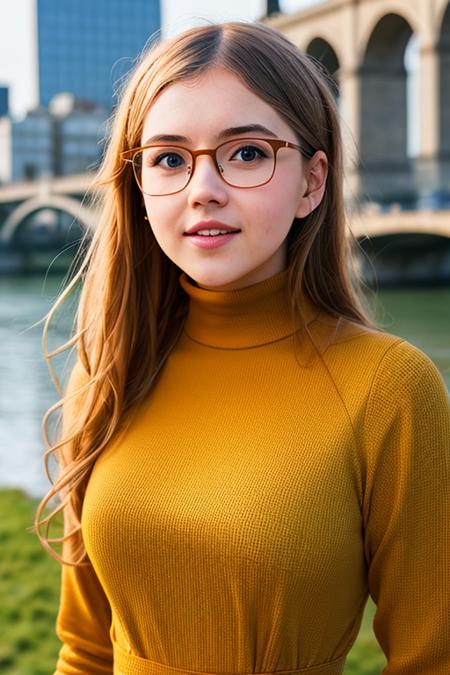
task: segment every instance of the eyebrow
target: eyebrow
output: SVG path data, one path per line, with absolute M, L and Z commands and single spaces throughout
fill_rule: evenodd
M 242 125 L 225 129 L 218 134 L 217 139 L 220 141 L 239 135 L 249 133 L 260 133 L 275 138 L 279 137 L 275 133 L 262 125 L 258 124 Z M 164 142 L 176 143 L 181 142 L 191 143 L 191 139 L 185 136 L 172 134 L 158 134 L 151 137 L 145 141 L 144 145 L 151 145 L 155 143 Z

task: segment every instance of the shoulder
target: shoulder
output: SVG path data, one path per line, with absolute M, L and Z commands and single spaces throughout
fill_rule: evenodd
M 438 389 L 446 392 L 446 388 L 441 374 L 436 365 L 427 353 L 407 340 L 397 335 L 381 330 L 373 330 L 362 326 L 347 328 L 348 332 L 353 334 L 357 345 L 368 361 L 372 363 L 373 373 L 373 388 L 378 386 L 387 392 L 392 391 L 398 397 L 409 390 L 413 390 L 426 382 L 430 385 L 434 382 Z
M 373 377 L 384 378 L 400 375 L 408 377 L 413 380 L 422 377 L 425 372 L 439 372 L 431 358 L 421 349 L 400 336 L 380 329 L 376 329 L 365 326 L 345 318 L 334 320 L 327 317 L 321 322 L 328 328 L 322 331 L 327 337 L 326 349 L 329 353 L 329 357 L 353 364 L 353 368 L 360 366 L 372 371 Z
M 442 376 L 437 367 L 426 353 L 402 337 L 385 331 L 370 328 L 344 318 L 337 320 L 327 316 L 317 322 L 314 331 L 314 338 L 324 364 L 341 397 L 352 416 L 360 420 L 364 410 L 381 412 L 387 407 L 396 408 L 400 405 L 420 405 L 422 401 L 427 408 L 433 402 L 448 408 L 448 392 Z
M 378 414 L 393 415 L 411 416 L 411 424 L 425 423 L 430 424 L 432 419 L 440 418 L 442 423 L 446 423 L 450 435 L 450 404 L 449 393 L 442 375 L 435 364 L 428 355 L 404 339 L 393 344 L 387 349 L 379 363 L 373 378 L 367 406 L 367 417 L 376 418 Z
M 404 434 L 413 437 L 423 433 L 428 439 L 430 444 L 432 438 L 440 439 L 439 445 L 448 447 L 450 442 L 450 403 L 449 392 L 440 371 L 430 357 L 422 350 L 408 341 L 396 335 L 381 331 L 374 331 L 362 327 L 355 330 L 354 344 L 360 347 L 369 371 L 366 381 L 368 386 L 362 399 L 362 419 L 364 433 L 379 439 L 386 438 L 386 434 L 397 433 L 401 427 Z

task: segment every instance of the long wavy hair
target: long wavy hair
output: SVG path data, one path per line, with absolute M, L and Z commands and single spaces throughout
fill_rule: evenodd
M 93 236 L 86 234 L 79 251 L 80 266 L 45 318 L 43 333 L 44 355 L 62 399 L 46 412 L 42 425 L 47 448 L 45 455 L 47 474 L 51 455 L 57 460 L 58 474 L 36 511 L 35 528 L 42 543 L 57 560 L 74 565 L 88 564 L 80 523 L 85 489 L 95 461 L 118 431 L 126 426 L 129 412 L 148 396 L 183 329 L 189 299 L 179 284 L 180 269 L 161 250 L 145 218 L 142 198 L 129 164 L 121 161 L 120 152 L 140 145 L 144 119 L 157 94 L 173 83 L 198 75 L 218 64 L 240 77 L 256 94 L 273 107 L 301 139 L 315 151 L 324 150 L 329 163 L 325 194 L 319 206 L 297 226 L 295 220 L 288 235 L 288 287 L 293 320 L 303 326 L 299 296 L 304 291 L 315 305 L 333 316 L 376 329 L 354 260 L 355 239 L 347 234 L 344 214 L 342 148 L 339 117 L 331 86 L 321 68 L 279 32 L 264 24 L 233 22 L 196 27 L 146 49 L 122 88 L 120 99 L 112 118 L 105 156 L 94 182 L 96 204 L 100 217 Z M 81 289 L 72 337 L 56 351 L 46 351 L 47 330 L 53 315 L 79 283 Z M 52 357 L 74 346 L 77 358 L 64 395 L 51 365 Z M 50 444 L 46 430 L 49 416 L 59 408 L 62 433 L 56 443 Z M 49 527 L 56 513 L 64 511 L 65 533 L 60 537 L 49 537 Z M 71 560 L 64 560 L 52 545 L 56 542 L 66 542 Z M 48 513 L 54 500 L 56 506 Z

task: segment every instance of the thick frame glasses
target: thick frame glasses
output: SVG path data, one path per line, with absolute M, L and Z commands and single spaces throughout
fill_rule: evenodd
M 212 159 L 217 171 L 224 182 L 233 187 L 244 188 L 252 188 L 262 186 L 271 180 L 275 172 L 278 152 L 284 148 L 298 150 L 307 160 L 313 156 L 314 151 L 285 140 L 261 138 L 241 138 L 223 142 L 214 149 L 189 150 L 183 146 L 170 144 L 148 145 L 128 150 L 121 153 L 122 160 L 132 164 L 135 178 L 142 193 L 151 196 L 166 196 L 182 191 L 188 184 L 195 170 L 196 158 L 201 155 L 209 155 Z

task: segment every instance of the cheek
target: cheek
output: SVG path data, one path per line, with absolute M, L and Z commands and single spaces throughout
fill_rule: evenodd
M 289 184 L 291 185 L 281 184 L 279 181 L 273 185 L 269 184 L 253 199 L 249 210 L 255 223 L 260 224 L 261 231 L 267 234 L 273 233 L 274 237 L 278 233 L 290 228 L 293 221 L 299 200 L 298 185 Z
M 146 211 L 149 218 L 153 218 L 155 221 L 160 220 L 163 215 L 165 210 L 161 208 L 162 205 L 158 201 L 151 198 L 145 197 L 144 199 Z
M 145 207 L 150 224 L 156 235 L 159 231 L 163 236 L 170 222 L 173 225 L 176 214 L 175 203 L 161 198 L 161 200 L 149 198 L 150 199 L 145 199 Z
M 284 171 L 281 171 L 272 178 L 272 181 L 265 187 L 271 187 L 271 194 L 273 201 L 277 203 L 278 208 L 283 208 L 284 212 L 290 210 L 295 211 L 297 204 L 303 185 L 303 178 L 301 173 L 297 171 L 297 167 L 291 167 L 291 171 L 287 171 L 289 167 L 282 167 Z

